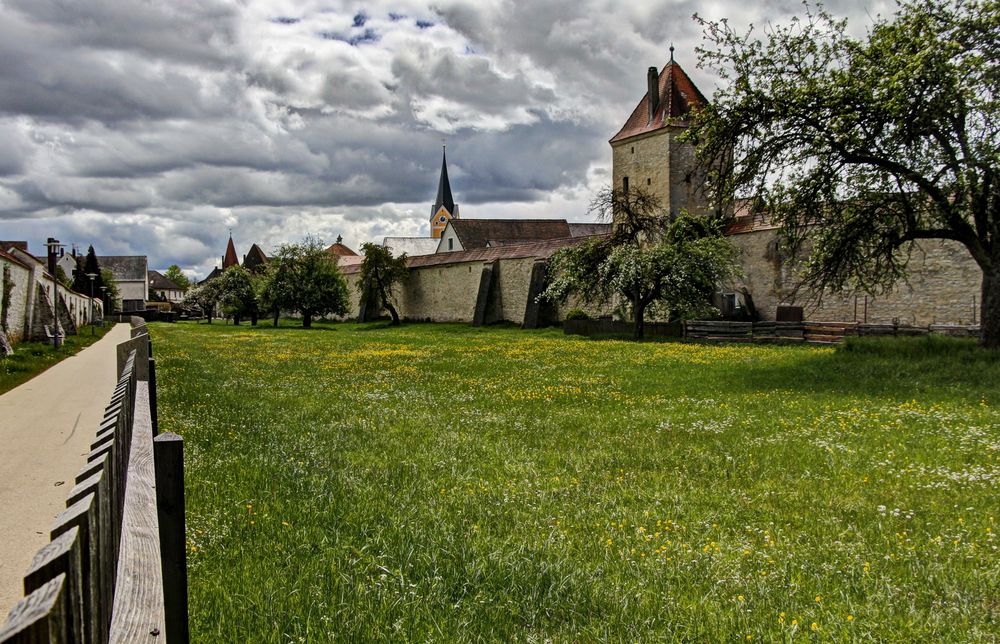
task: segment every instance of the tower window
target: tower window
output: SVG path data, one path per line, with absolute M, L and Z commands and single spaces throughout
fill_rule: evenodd
M 633 154 L 635 153 L 635 149 L 633 145 L 631 148 L 631 153 Z
M 448 246 L 449 250 L 453 250 L 453 238 L 449 238 L 448 241 Z
M 627 193 L 629 190 L 629 177 L 625 176 L 622 179 L 622 190 Z
M 647 185 L 651 185 L 651 178 L 647 178 Z

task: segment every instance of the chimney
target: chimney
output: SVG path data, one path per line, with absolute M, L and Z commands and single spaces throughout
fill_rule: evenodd
M 649 67 L 648 72 L 648 103 L 649 111 L 648 118 L 651 123 L 658 108 L 660 100 L 659 91 L 659 77 L 657 67 Z
M 54 276 L 57 260 L 58 240 L 49 236 L 46 243 L 47 251 L 47 267 L 50 274 Z

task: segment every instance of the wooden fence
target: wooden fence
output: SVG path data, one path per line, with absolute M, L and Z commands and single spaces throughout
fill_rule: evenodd
M 566 335 L 601 336 L 614 336 L 631 337 L 634 332 L 634 326 L 632 322 L 602 318 L 597 319 L 568 319 L 563 322 L 563 330 Z M 661 323 L 649 322 L 644 325 L 644 336 L 648 338 L 661 337 L 681 337 L 682 329 L 680 323 Z
M 841 343 L 846 336 L 912 336 L 934 334 L 971 337 L 978 335 L 978 327 L 971 327 L 947 325 L 933 325 L 922 327 L 894 324 L 863 324 L 851 322 L 741 322 L 697 320 L 684 322 L 684 338 L 714 341 L 737 342 L 772 342 L 785 343 L 808 342 L 818 344 L 830 344 Z
M 0 630 L 0 643 L 80 643 L 188 642 L 186 558 L 183 480 L 183 442 L 179 436 L 168 433 L 157 435 L 155 363 L 147 328 L 141 318 L 132 318 L 132 339 L 117 346 L 119 380 L 99 426 L 84 468 L 76 476 L 66 502 L 66 510 L 57 517 L 51 531 L 51 542 L 38 551 L 24 577 L 24 598 L 14 606 Z

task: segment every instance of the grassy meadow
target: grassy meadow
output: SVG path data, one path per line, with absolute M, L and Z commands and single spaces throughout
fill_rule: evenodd
M 339 640 L 666 641 L 996 641 L 1000 632 L 1000 358 L 961 341 L 919 339 L 857 343 L 844 348 L 598 341 L 565 337 L 559 331 L 416 324 L 397 329 L 353 324 L 320 325 L 316 330 L 218 325 L 151 325 L 158 370 L 160 428 L 185 437 L 192 639 L 201 642 L 287 642 Z

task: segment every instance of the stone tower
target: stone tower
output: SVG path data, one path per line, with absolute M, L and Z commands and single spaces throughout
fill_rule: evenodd
M 710 203 L 703 190 L 704 178 L 696 175 L 694 145 L 677 141 L 689 124 L 690 112 L 709 103 L 683 69 L 673 60 L 673 46 L 670 47 L 670 60 L 661 72 L 651 66 L 647 73 L 647 91 L 619 132 L 609 141 L 613 152 L 613 187 L 620 190 L 641 189 L 656 197 L 666 211 L 675 217 L 683 209 L 695 214 L 710 214 Z
M 447 170 L 446 151 L 443 145 L 443 152 L 441 172 L 436 200 L 431 210 L 430 228 L 431 238 L 440 238 L 449 220 L 459 218 L 458 206 L 454 201 L 451 189 Z

